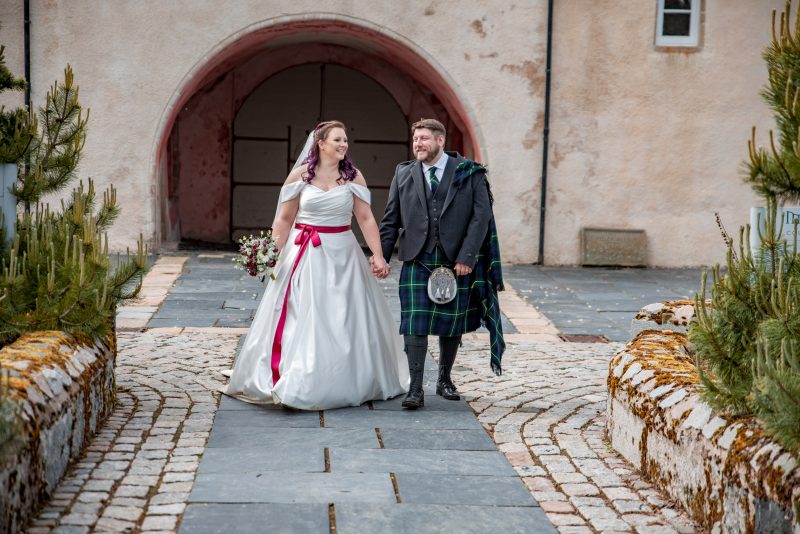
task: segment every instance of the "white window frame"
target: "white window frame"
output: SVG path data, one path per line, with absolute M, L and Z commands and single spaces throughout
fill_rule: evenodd
M 700 13 L 700 6 L 701 0 L 692 0 L 690 9 L 686 10 L 665 9 L 665 0 L 657 0 L 656 46 L 675 47 L 697 47 L 699 43 Z M 677 13 L 690 14 L 690 32 L 688 36 L 681 36 L 663 35 L 663 30 L 664 16 L 671 13 Z

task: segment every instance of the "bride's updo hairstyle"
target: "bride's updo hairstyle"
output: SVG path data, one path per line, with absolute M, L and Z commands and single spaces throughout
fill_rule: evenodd
M 332 129 L 336 128 L 340 128 L 346 131 L 346 127 L 342 122 L 333 120 L 320 123 L 314 130 L 314 141 L 309 151 L 308 155 L 303 162 L 308 165 L 307 170 L 303 173 L 302 177 L 305 182 L 311 183 L 316 173 L 316 168 L 320 161 L 319 150 L 319 142 L 325 140 Z M 351 159 L 349 149 L 344 157 L 339 163 L 339 180 L 350 181 L 354 180 L 358 171 Z

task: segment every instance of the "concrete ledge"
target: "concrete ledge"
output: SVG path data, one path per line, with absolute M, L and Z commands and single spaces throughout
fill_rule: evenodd
M 115 342 L 81 341 L 62 332 L 40 332 L 25 335 L 0 351 L 0 368 L 10 371 L 8 398 L 16 411 L 19 439 L 6 445 L 0 464 L 0 532 L 21 532 L 26 526 L 26 521 L 41 503 L 55 488 L 67 469 L 70 462 L 79 456 L 84 446 L 112 410 L 114 399 L 114 382 Z
M 642 332 L 610 361 L 608 380 L 607 429 L 612 446 L 673 498 L 699 523 L 711 532 L 753 532 L 800 533 L 800 522 L 797 515 L 800 510 L 800 455 L 787 451 L 769 438 L 753 417 L 723 417 L 699 398 L 700 382 L 685 334 L 675 332 L 647 330 Z

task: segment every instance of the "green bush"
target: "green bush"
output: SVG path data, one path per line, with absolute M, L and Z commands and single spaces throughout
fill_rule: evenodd
M 705 400 L 715 407 L 731 413 L 756 415 L 770 434 L 787 449 L 800 451 L 800 307 L 800 260 L 796 238 L 790 243 L 780 237 L 784 225 L 778 215 L 781 202 L 800 200 L 800 31 L 800 17 L 792 20 L 790 10 L 792 2 L 788 2 L 777 27 L 773 29 L 773 41 L 763 54 L 769 72 L 768 85 L 761 94 L 775 114 L 779 133 L 777 144 L 773 132 L 769 134 L 769 149 L 755 146 L 755 130 L 749 144 L 749 158 L 745 179 L 764 200 L 766 207 L 765 223 L 754 229 L 747 227 L 740 232 L 738 250 L 728 241 L 727 270 L 723 276 L 718 265 L 713 269 L 710 290 L 710 305 L 706 305 L 707 279 L 704 273 L 702 293 L 697 297 L 697 319 L 690 328 L 689 339 L 696 347 Z M 758 232 L 761 242 L 759 249 L 752 251 L 749 247 L 750 232 Z M 793 228 L 796 237 L 798 228 L 796 223 Z
M 119 214 L 115 189 L 109 186 L 99 203 L 93 182 L 78 185 L 56 211 L 42 200 L 47 194 L 63 190 L 75 177 L 85 140 L 88 117 L 78 103 L 78 91 L 71 68 L 67 66 L 63 83 L 55 83 L 48 93 L 45 105 L 39 110 L 38 119 L 30 119 L 26 128 L 34 133 L 23 155 L 25 166 L 13 189 L 19 206 L 13 241 L 0 240 L 0 345 L 7 344 L 26 331 L 61 330 L 77 336 L 105 337 L 112 333 L 116 304 L 136 295 L 147 266 L 145 245 L 140 237 L 136 254 L 113 260 L 108 255 L 109 244 L 106 232 Z

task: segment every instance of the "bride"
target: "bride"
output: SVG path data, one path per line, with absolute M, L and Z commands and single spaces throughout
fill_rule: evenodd
M 280 192 L 278 210 L 273 228 L 281 254 L 274 271 L 275 279 L 268 284 L 240 353 L 233 368 L 225 394 L 252 403 L 273 403 L 304 410 L 318 410 L 357 405 L 369 400 L 394 397 L 408 391 L 409 375 L 401 339 L 385 298 L 372 275 L 385 276 L 389 269 L 382 254 L 378 227 L 370 208 L 370 194 L 363 176 L 350 160 L 345 125 L 337 120 L 320 123 L 309 137 L 306 146 Z M 353 213 L 373 255 L 371 268 L 350 228 Z

